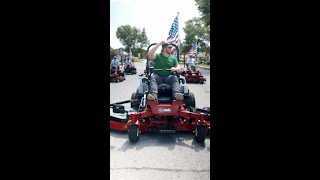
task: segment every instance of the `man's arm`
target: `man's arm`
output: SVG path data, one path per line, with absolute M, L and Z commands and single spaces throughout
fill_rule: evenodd
M 148 53 L 149 54 L 147 54 L 150 59 L 150 60 L 154 60 L 156 58 L 155 53 L 155 52 L 159 47 L 159 46 L 164 44 L 166 42 L 162 41 L 157 44 L 152 48 L 151 49 Z
M 177 62 L 176 66 L 171 68 L 171 72 L 177 71 L 179 74 L 181 71 L 181 67 L 177 60 L 175 61 Z
M 179 74 L 181 71 L 181 67 L 179 63 L 178 63 L 175 68 L 176 68 L 176 70 Z

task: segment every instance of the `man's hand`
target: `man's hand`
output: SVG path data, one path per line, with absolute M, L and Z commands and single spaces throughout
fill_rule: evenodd
M 166 42 L 162 40 L 160 43 L 160 45 L 162 45 Z
M 169 44 L 173 44 L 171 43 L 175 40 L 168 40 L 167 43 Z
M 173 66 L 171 69 L 171 72 L 175 72 L 176 70 L 175 66 L 174 68 Z

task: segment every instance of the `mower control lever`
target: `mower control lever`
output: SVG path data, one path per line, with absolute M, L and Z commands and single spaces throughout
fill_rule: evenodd
M 177 75 L 178 79 L 180 77 L 179 73 L 176 71 L 172 72 L 176 75 Z M 152 69 L 155 71 L 162 71 L 163 69 Z M 167 71 L 171 71 L 171 69 L 165 69 Z

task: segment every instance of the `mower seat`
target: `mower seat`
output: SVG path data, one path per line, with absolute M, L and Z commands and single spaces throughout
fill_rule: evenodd
M 171 89 L 171 86 L 168 84 L 163 83 L 159 85 L 158 84 L 158 89 L 161 90 L 167 90 Z
M 171 103 L 172 101 L 172 97 L 158 97 L 158 103 Z
M 158 96 L 158 103 L 168 103 L 172 102 L 171 86 L 168 84 L 163 83 L 159 85 L 158 86 L 159 93 Z

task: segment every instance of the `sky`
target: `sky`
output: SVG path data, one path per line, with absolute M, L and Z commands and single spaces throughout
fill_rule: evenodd
M 126 25 L 134 26 L 138 28 L 142 31 L 144 27 L 147 36 L 151 43 L 157 43 L 162 40 L 166 41 L 169 31 L 174 20 L 177 15 L 177 12 L 179 12 L 179 32 L 180 40 L 184 41 L 185 33 L 183 32 L 184 22 L 195 17 L 200 17 L 200 13 L 197 8 L 195 0 L 110 0 L 110 46 L 115 49 L 117 49 L 123 46 L 117 38 L 116 35 L 116 31 L 119 26 Z

